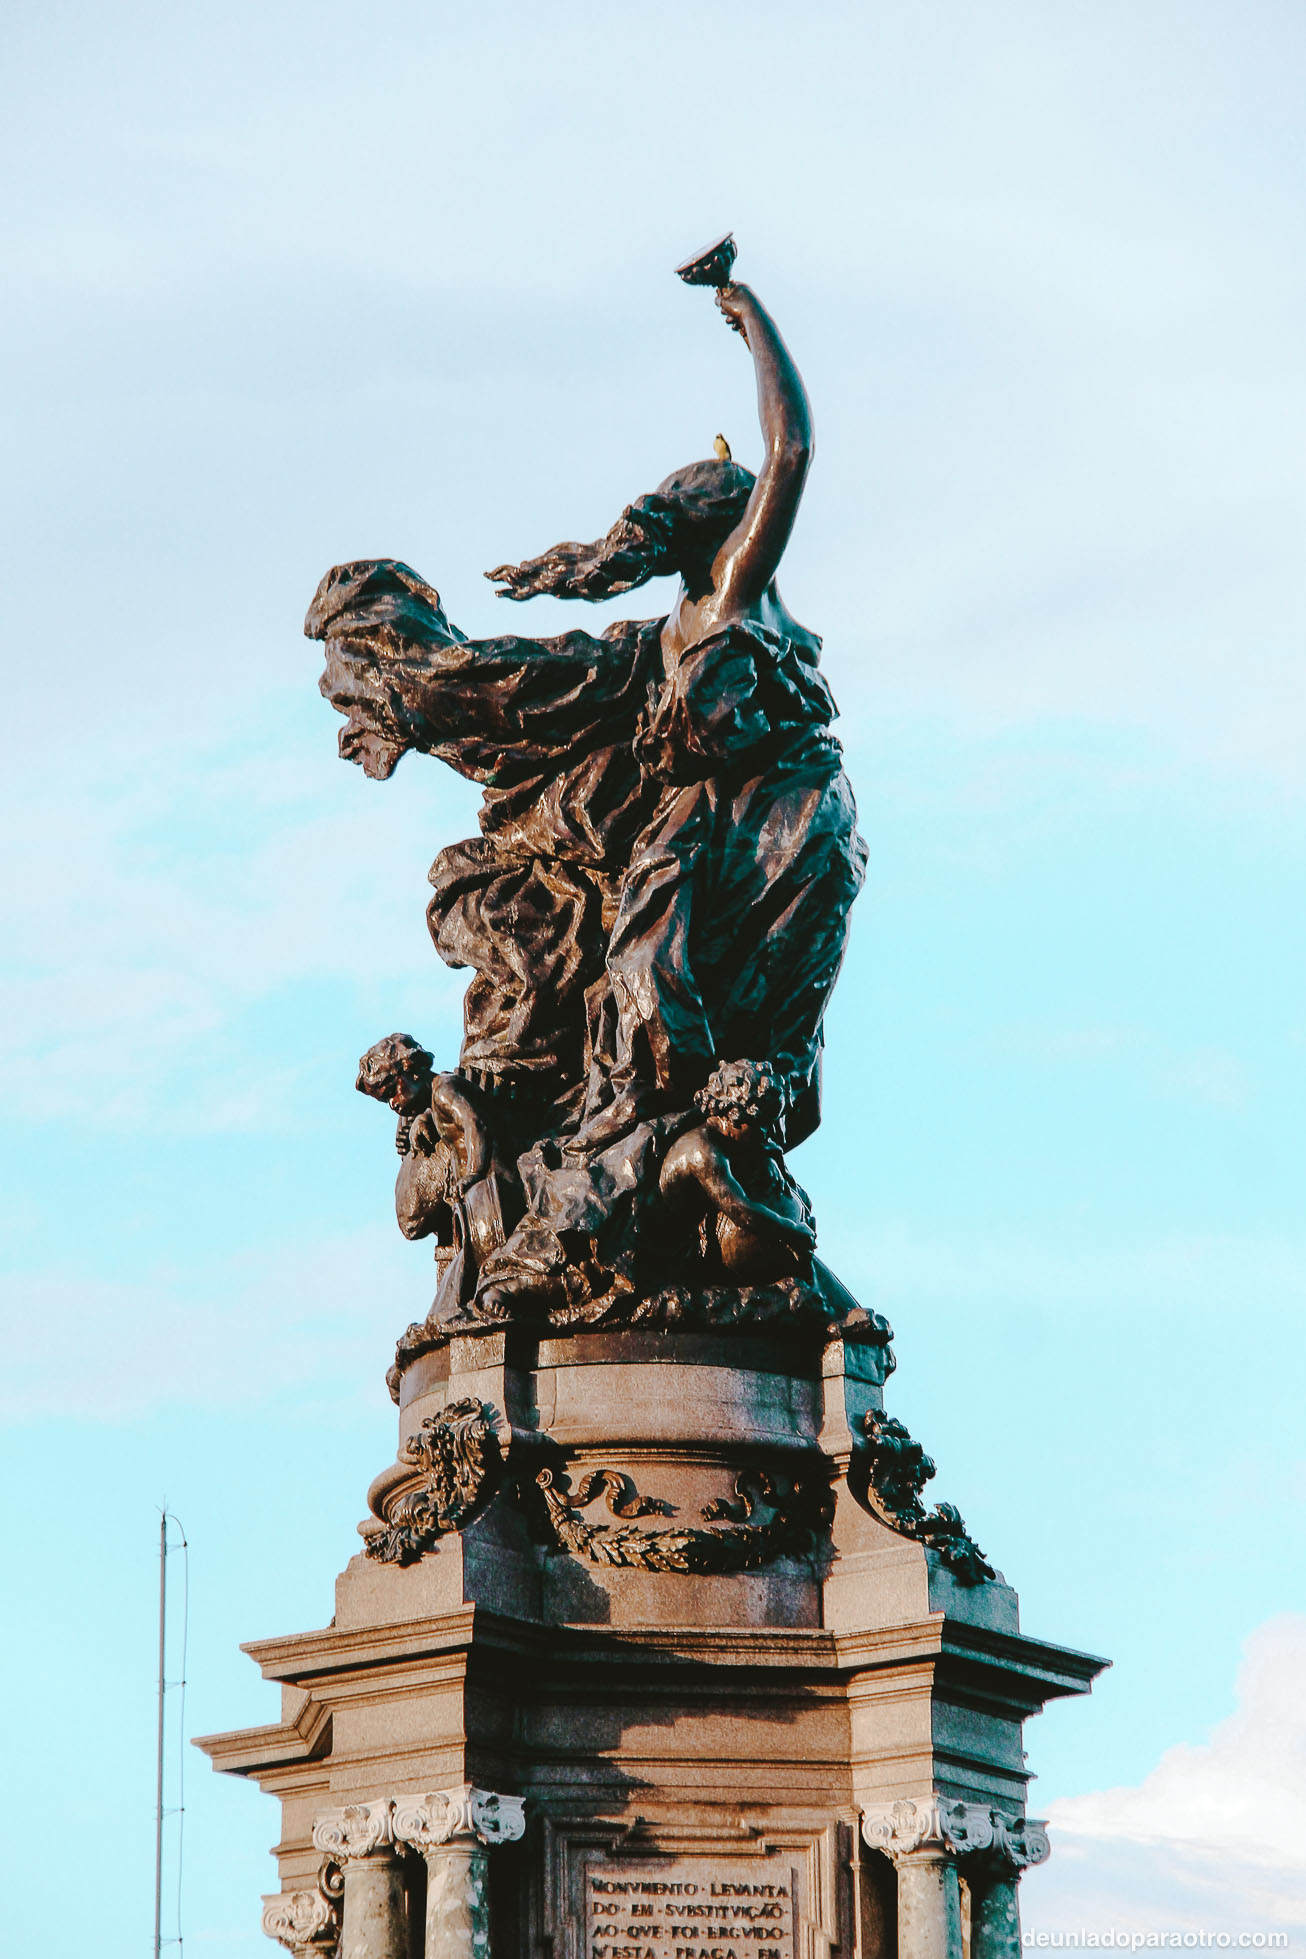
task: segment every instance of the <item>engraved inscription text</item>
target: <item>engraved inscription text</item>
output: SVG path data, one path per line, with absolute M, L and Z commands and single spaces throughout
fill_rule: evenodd
M 589 1861 L 585 1868 L 585 1959 L 795 1959 L 794 1870 L 784 1861 L 724 1857 L 662 1860 L 638 1863 L 617 1858 Z

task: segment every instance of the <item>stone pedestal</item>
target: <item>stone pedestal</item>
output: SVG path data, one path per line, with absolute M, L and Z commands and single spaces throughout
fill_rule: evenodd
M 265 1927 L 289 1946 L 298 1897 L 328 1897 L 336 1866 L 343 1874 L 339 1952 L 351 1959 L 696 1959 L 715 1950 L 766 1959 L 889 1953 L 923 1959 L 1007 1959 L 1019 1946 L 1014 1886 L 1021 1867 L 1047 1853 L 1046 1835 L 1026 1819 L 1022 1721 L 1055 1696 L 1085 1692 L 1103 1662 L 1022 1635 L 1014 1593 L 987 1565 L 953 1512 L 920 1505 L 921 1453 L 883 1411 L 888 1328 L 847 1306 L 827 1322 L 546 1333 L 486 1328 L 400 1350 L 398 1461 L 374 1481 L 365 1550 L 340 1576 L 331 1626 L 247 1648 L 284 1695 L 280 1722 L 203 1741 L 217 1768 L 253 1778 L 281 1800 L 281 1898 L 269 1902 Z M 332 1903 L 311 1951 L 335 1935 Z

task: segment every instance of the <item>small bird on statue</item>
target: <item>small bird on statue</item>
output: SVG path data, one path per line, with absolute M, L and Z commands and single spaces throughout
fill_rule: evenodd
M 713 446 L 716 455 L 721 461 L 728 462 L 732 460 L 732 454 L 729 443 L 723 435 L 719 433 L 714 438 Z

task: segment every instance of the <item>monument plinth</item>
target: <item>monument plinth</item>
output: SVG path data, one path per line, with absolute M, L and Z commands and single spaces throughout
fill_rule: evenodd
M 923 1501 L 935 1466 L 884 1405 L 892 1335 L 816 1258 L 813 1210 L 784 1157 L 819 1121 L 821 1027 L 865 861 L 813 637 L 786 612 L 774 582 L 811 456 L 810 412 L 798 372 L 760 301 L 730 280 L 734 241 L 722 240 L 683 270 L 708 285 L 753 353 L 766 457 L 754 479 L 724 444 L 629 507 L 604 539 L 496 571 L 504 596 L 604 597 L 673 570 L 682 584 L 668 618 L 547 641 L 466 639 L 416 573 L 388 560 L 338 567 L 321 584 L 306 629 L 327 643 L 323 691 L 346 718 L 341 753 L 383 779 L 410 748 L 437 755 L 484 786 L 481 834 L 436 858 L 428 918 L 440 954 L 473 970 L 458 1068 L 442 1073 L 412 1036 L 392 1034 L 362 1057 L 357 1086 L 395 1110 L 400 1228 L 436 1242 L 435 1304 L 400 1340 L 388 1381 L 399 1412 L 397 1458 L 373 1480 L 362 1549 L 339 1577 L 330 1626 L 246 1648 L 283 1693 L 281 1722 L 203 1741 L 217 1768 L 250 1777 L 281 1800 L 280 1892 L 265 1901 L 264 1928 L 291 1951 L 359 1959 L 890 1959 L 998 1959 L 1019 1949 L 1016 1880 L 1049 1846 L 1026 1810 L 1022 1721 L 1053 1697 L 1085 1691 L 1104 1662 L 1021 1635 L 1015 1598 L 950 1505 Z

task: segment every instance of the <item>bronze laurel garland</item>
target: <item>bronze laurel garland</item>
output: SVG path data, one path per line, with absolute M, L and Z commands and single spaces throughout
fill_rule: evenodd
M 764 1471 L 742 1472 L 735 1484 L 737 1502 L 717 1498 L 702 1508 L 705 1523 L 729 1519 L 718 1528 L 685 1527 L 660 1531 L 640 1530 L 629 1524 L 597 1525 L 587 1522 L 580 1511 L 605 1486 L 611 1511 L 620 1519 L 650 1512 L 663 1506 L 627 1494 L 628 1480 L 608 1471 L 589 1476 L 573 1493 L 566 1474 L 545 1468 L 534 1478 L 544 1500 L 549 1529 L 560 1547 L 597 1564 L 656 1572 L 723 1573 L 757 1568 L 783 1555 L 802 1555 L 810 1549 L 812 1534 L 825 1520 L 829 1506 L 828 1479 L 819 1472 L 790 1477 L 790 1490 L 780 1494 L 773 1479 Z M 760 1505 L 772 1514 L 758 1520 Z
M 654 1530 L 636 1528 L 631 1520 L 667 1510 L 660 1500 L 641 1498 L 626 1474 L 613 1470 L 592 1471 L 573 1489 L 565 1472 L 544 1467 L 533 1479 L 543 1501 L 546 1525 L 557 1546 L 599 1565 L 663 1572 L 718 1573 L 758 1568 L 783 1555 L 802 1555 L 829 1512 L 828 1472 L 793 1475 L 784 1491 L 765 1470 L 742 1471 L 735 1484 L 736 1500 L 716 1499 L 703 1507 L 704 1525 Z M 369 1537 L 365 1554 L 377 1561 L 407 1565 L 420 1559 L 443 1535 L 461 1530 L 498 1482 L 503 1463 L 491 1412 L 477 1398 L 464 1398 L 424 1421 L 420 1433 L 404 1443 L 404 1458 L 425 1472 L 423 1483 L 387 1504 L 385 1523 Z M 872 1409 L 862 1421 L 868 1447 L 865 1504 L 890 1529 L 937 1552 L 946 1567 L 967 1585 L 996 1577 L 955 1506 L 945 1502 L 926 1510 L 920 1493 L 935 1473 L 935 1465 L 898 1419 Z M 616 1524 L 592 1524 L 582 1513 L 602 1491 Z

